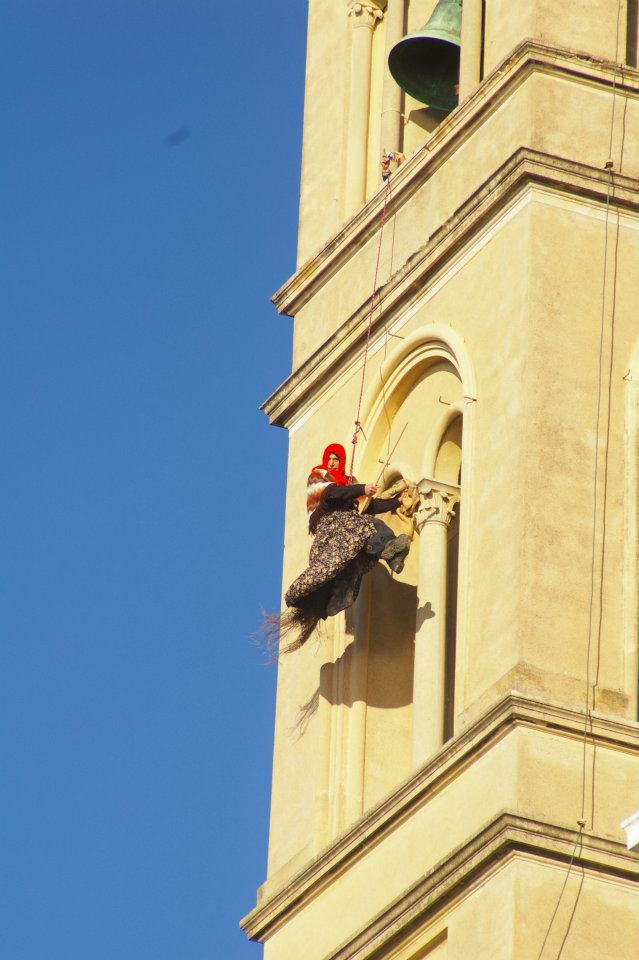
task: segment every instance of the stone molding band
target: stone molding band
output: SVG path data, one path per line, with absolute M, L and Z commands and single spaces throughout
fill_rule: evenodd
M 572 862 L 573 867 L 635 883 L 639 882 L 639 859 L 627 852 L 623 844 L 592 834 L 583 836 L 575 854 L 576 831 L 553 823 L 525 817 L 509 811 L 503 811 L 466 843 L 443 861 L 347 942 L 326 956 L 325 960 L 376 960 L 419 930 L 429 917 L 463 888 L 467 894 L 475 883 L 480 882 L 486 871 L 516 855 L 527 855 L 565 864 Z
M 557 189 L 569 196 L 581 197 L 606 204 L 608 174 L 604 170 L 526 148 L 520 148 L 485 182 L 476 195 L 463 204 L 411 259 L 409 263 L 401 267 L 378 293 L 380 300 L 380 309 L 373 325 L 372 336 L 391 322 L 393 312 L 405 296 L 406 289 L 412 290 L 427 283 L 452 247 L 460 244 L 498 211 L 507 198 L 533 184 Z M 367 300 L 265 400 L 261 407 L 267 415 L 271 424 L 286 427 L 303 412 L 311 396 L 338 375 L 340 364 L 361 346 L 366 336 L 367 320 L 370 313 L 370 304 Z M 639 180 L 627 176 L 615 174 L 615 206 L 639 212 Z
M 583 738 L 584 718 L 580 712 L 510 692 L 452 740 L 446 743 L 438 753 L 311 861 L 285 885 L 271 893 L 267 890 L 255 908 L 241 920 L 241 927 L 251 939 L 262 941 L 302 908 L 310 897 L 314 896 L 345 869 L 365 855 L 371 845 L 381 840 L 410 814 L 411 809 L 424 803 L 431 792 L 465 765 L 467 758 L 481 745 L 484 750 L 520 724 L 536 727 L 542 735 L 562 733 L 570 737 Z M 635 754 L 639 748 L 639 725 L 611 718 L 593 716 L 588 741 L 598 746 L 608 746 Z M 632 876 L 639 881 L 639 858 L 627 851 L 624 844 L 585 832 L 583 848 L 607 850 L 611 859 L 606 869 L 620 876 Z M 576 831 L 563 826 L 543 824 L 537 833 L 565 831 L 564 840 L 574 845 Z M 546 845 L 546 855 L 565 860 L 562 848 Z M 330 960 L 344 960 L 348 957 L 364 958 L 365 954 L 337 952 Z M 514 814 L 508 815 L 524 824 L 536 822 Z M 501 846 L 504 856 L 511 843 Z M 478 834 L 489 840 L 491 834 Z M 475 837 L 464 846 L 477 842 Z
M 639 94 L 639 71 L 625 67 L 622 80 L 611 63 L 528 40 L 522 42 L 505 61 L 498 65 L 476 90 L 438 126 L 429 140 L 403 164 L 394 181 L 393 199 L 388 211 L 389 218 L 431 175 L 433 167 L 440 164 L 442 149 L 446 156 L 468 133 L 468 129 L 481 122 L 481 118 L 505 99 L 511 88 L 529 74 L 539 71 L 578 81 L 585 80 L 603 90 L 615 88 L 619 93 Z M 379 191 L 316 253 L 299 266 L 298 270 L 273 294 L 272 299 L 279 312 L 293 316 L 313 292 L 315 287 L 334 274 L 336 267 L 334 260 L 349 251 L 355 238 L 362 246 L 378 228 L 380 211 L 383 204 L 383 192 Z M 616 175 L 616 181 L 633 180 Z M 585 165 L 573 164 L 588 169 Z

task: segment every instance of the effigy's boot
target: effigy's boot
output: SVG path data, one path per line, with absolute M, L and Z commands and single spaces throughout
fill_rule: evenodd
M 389 542 L 381 553 L 380 558 L 386 561 L 390 569 L 395 573 L 399 573 L 403 570 L 404 564 L 410 548 L 410 538 L 405 534 L 401 534 Z

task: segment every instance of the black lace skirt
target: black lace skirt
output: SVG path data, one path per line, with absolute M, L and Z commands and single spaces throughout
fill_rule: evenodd
M 359 515 L 355 510 L 331 512 L 319 521 L 310 553 L 309 565 L 291 585 L 284 598 L 289 607 L 313 607 L 322 618 L 334 615 L 352 604 L 357 596 L 363 575 L 376 563 L 376 557 L 367 553 L 365 547 L 368 540 L 376 531 L 375 525 L 370 517 Z

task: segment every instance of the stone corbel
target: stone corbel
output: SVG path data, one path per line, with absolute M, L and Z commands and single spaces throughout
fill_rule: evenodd
M 353 0 L 349 0 L 348 7 L 348 16 L 353 18 L 353 27 L 364 26 L 373 29 L 377 22 L 384 17 L 382 5 L 372 2 L 363 3 Z
M 460 499 L 460 487 L 425 478 L 418 483 L 418 491 L 420 495 L 420 503 L 415 513 L 414 518 L 416 529 L 420 533 L 426 523 L 437 523 L 449 527 Z

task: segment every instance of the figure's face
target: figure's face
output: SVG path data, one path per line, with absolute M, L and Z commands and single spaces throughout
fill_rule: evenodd
M 330 470 L 337 470 L 340 464 L 340 460 L 336 453 L 331 453 L 328 458 L 327 463 L 327 468 Z

